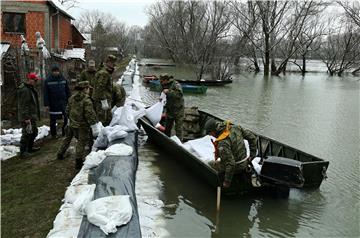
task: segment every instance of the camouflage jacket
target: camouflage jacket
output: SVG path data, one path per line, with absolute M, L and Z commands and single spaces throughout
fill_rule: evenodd
M 89 81 L 90 84 L 93 88 L 94 86 L 96 71 L 93 71 L 93 72 L 86 69 L 81 72 L 79 82 L 85 81 Z
M 124 105 L 126 97 L 126 92 L 123 86 L 122 86 L 118 84 L 114 84 L 113 87 L 113 94 L 112 105 L 117 105 L 115 106 L 120 107 Z
M 79 91 L 74 94 L 74 95 L 70 97 L 69 102 L 67 108 L 67 114 L 69 115 L 70 125 L 71 127 L 76 128 L 84 128 L 89 127 L 97 122 L 96 114 L 94 108 L 93 103 L 89 95 L 88 95 L 83 92 Z
M 25 120 L 30 119 L 35 120 L 40 119 L 40 114 L 39 103 L 38 94 L 34 87 L 33 86 L 26 83 L 22 83 L 19 87 L 17 91 L 18 113 L 18 118 L 19 122 L 23 122 Z
M 176 81 L 172 79 L 171 79 L 167 85 L 163 86 L 162 85 L 162 90 L 165 89 L 169 89 L 169 91 L 166 95 L 166 110 L 169 115 L 174 115 L 179 111 L 184 110 L 184 101 L 182 88 L 180 84 Z
M 113 88 L 112 75 L 105 69 L 107 68 L 102 68 L 101 70 L 97 72 L 95 76 L 95 80 L 93 85 L 94 89 L 93 88 L 92 98 L 97 102 L 107 99 L 109 104 L 111 104 L 113 92 Z
M 244 141 L 245 138 L 249 142 L 250 152 L 250 157 L 255 157 L 257 148 L 257 139 L 255 135 L 250 131 L 239 126 L 232 125 L 230 128 L 230 134 L 224 139 L 217 142 L 218 155 L 221 159 L 221 164 L 225 171 L 225 181 L 231 182 L 234 173 L 235 167 L 235 162 L 242 160 L 246 158 L 246 149 Z M 216 126 L 217 135 L 221 133 L 226 127 L 226 122 L 219 122 Z M 244 162 L 242 168 L 245 168 L 248 164 Z

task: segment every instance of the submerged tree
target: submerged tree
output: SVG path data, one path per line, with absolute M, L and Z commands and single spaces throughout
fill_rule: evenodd
M 230 26 L 229 21 L 228 6 L 227 2 L 223 2 L 215 1 L 211 2 L 193 1 L 162 1 L 154 4 L 147 10 L 150 17 L 150 24 L 149 22 L 150 33 L 159 43 L 161 48 L 165 50 L 174 62 L 189 63 L 196 65 L 196 71 L 197 79 L 201 79 L 204 73 L 208 71 L 210 65 L 214 62 L 214 58 L 217 54 L 219 41 L 227 37 Z
M 347 21 L 341 23 L 337 28 L 329 27 L 328 34 L 326 38 L 322 43 L 322 48 L 320 54 L 319 54 L 322 60 L 326 65 L 327 68 L 330 75 L 336 75 L 340 76 L 346 71 L 359 66 L 360 58 L 360 36 L 358 28 L 354 28 L 354 25 Z M 339 22 L 335 23 L 333 18 L 329 23 L 329 25 L 333 26 Z

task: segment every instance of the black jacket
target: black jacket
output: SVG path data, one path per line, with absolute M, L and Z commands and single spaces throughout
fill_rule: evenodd
M 68 100 L 70 96 L 70 91 L 68 81 L 60 74 L 57 78 L 52 75 L 48 76 L 44 83 L 44 106 L 49 106 L 49 109 L 50 113 L 53 112 L 61 112 L 65 111 Z

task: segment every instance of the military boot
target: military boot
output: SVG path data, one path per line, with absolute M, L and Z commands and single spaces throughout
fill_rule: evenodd
M 29 141 L 28 148 L 28 152 L 31 153 L 35 152 L 40 150 L 40 147 L 34 147 L 34 141 L 30 140 L 32 141 Z

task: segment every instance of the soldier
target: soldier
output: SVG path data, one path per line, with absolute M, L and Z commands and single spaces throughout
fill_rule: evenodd
M 89 95 L 90 89 L 91 87 L 88 81 L 83 81 L 79 82 L 75 88 L 77 91 L 74 95 L 70 97 L 68 106 L 67 107 L 67 111 L 69 116 L 70 124 L 67 135 L 64 139 L 62 144 L 57 154 L 57 159 L 62 159 L 70 143 L 73 136 L 77 139 L 75 159 L 76 157 L 76 169 L 81 169 L 86 154 L 85 147 L 89 144 L 89 140 L 91 140 L 91 133 L 92 131 L 92 136 L 96 137 L 99 132 L 96 125 L 97 121 L 95 112 L 93 107 L 93 103 Z
M 28 157 L 31 153 L 36 151 L 41 148 L 34 147 L 34 141 L 37 135 L 38 135 L 38 131 L 36 123 L 39 118 L 40 120 L 40 111 L 39 107 L 38 94 L 34 87 L 39 79 L 35 73 L 29 73 L 27 76 L 27 82 L 22 83 L 19 87 L 17 92 L 18 108 L 18 119 L 22 126 L 22 135 L 20 141 L 20 158 L 24 158 Z
M 67 115 L 65 111 L 68 100 L 70 96 L 70 90 L 68 81 L 62 75 L 58 66 L 54 65 L 51 70 L 51 73 L 45 81 L 44 84 L 44 105 L 49 112 L 50 116 L 50 130 L 52 138 L 56 138 L 57 133 L 56 124 L 57 119 L 63 117 L 62 135 L 65 136 L 65 128 L 67 124 Z
M 88 68 L 84 70 L 81 72 L 79 82 L 83 81 L 87 81 L 89 82 L 91 87 L 94 87 L 95 76 L 96 72 L 95 61 L 93 60 L 89 60 L 88 64 Z
M 113 92 L 112 105 L 117 106 L 115 107 L 120 107 L 124 106 L 126 98 L 126 92 L 123 86 L 120 85 L 115 83 L 113 86 Z
M 92 96 L 93 100 L 94 98 L 95 110 L 98 118 L 102 123 L 105 126 L 109 125 L 111 118 L 111 114 L 113 91 L 113 87 L 112 74 L 114 70 L 114 64 L 117 58 L 113 55 L 109 55 L 106 60 L 105 67 L 96 73 L 95 78 L 94 88 Z
M 215 148 L 215 161 L 212 165 L 214 168 L 220 171 L 225 171 L 225 175 L 223 183 L 223 188 L 229 188 L 231 184 L 232 179 L 235 169 L 236 162 L 238 162 L 240 170 L 244 170 L 247 166 L 249 162 L 256 156 L 257 146 L 257 139 L 255 135 L 248 130 L 245 129 L 240 126 L 236 126 L 232 124 L 228 121 L 221 122 L 217 122 L 213 119 L 209 119 L 204 126 L 206 133 L 211 135 L 217 138 L 214 144 Z M 246 149 L 244 139 L 248 140 L 249 145 L 250 149 L 250 155 L 251 156 L 247 157 Z M 219 156 L 221 158 L 220 163 L 216 160 Z
M 176 81 L 172 77 L 165 74 L 160 76 L 160 81 L 162 88 L 162 92 L 166 94 L 166 113 L 167 115 L 165 123 L 165 134 L 171 137 L 171 131 L 175 121 L 175 127 L 176 135 L 182 142 L 183 138 L 183 132 L 184 108 L 184 101 L 182 88 L 180 84 Z

